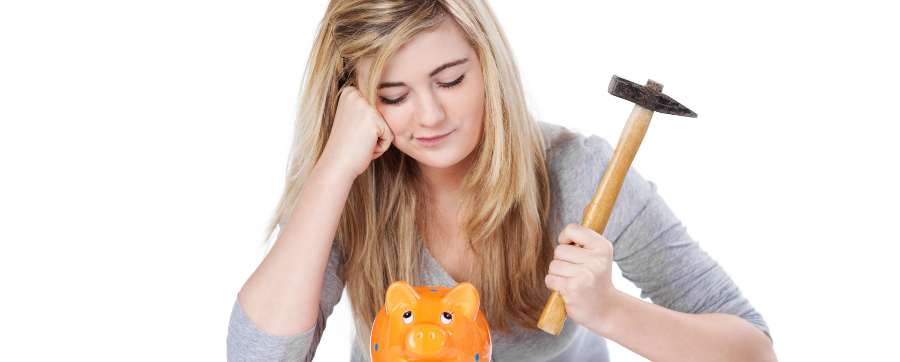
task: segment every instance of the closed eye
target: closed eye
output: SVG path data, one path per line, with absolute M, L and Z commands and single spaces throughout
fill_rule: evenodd
M 460 77 L 453 81 L 448 83 L 438 83 L 440 87 L 445 88 L 452 88 L 458 85 L 464 80 L 465 74 L 462 74 Z M 405 100 L 406 96 L 402 96 L 402 97 L 394 99 L 389 99 L 384 97 L 380 97 L 382 103 L 392 105 L 398 104 Z

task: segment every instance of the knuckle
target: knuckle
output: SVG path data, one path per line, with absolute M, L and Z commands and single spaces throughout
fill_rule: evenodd
M 610 269 L 609 265 L 609 261 L 607 259 L 603 259 L 598 262 L 598 265 L 596 265 L 595 269 L 598 274 L 602 274 L 608 272 Z
M 565 244 L 560 244 L 559 246 L 558 244 L 554 251 L 554 255 L 557 256 L 562 256 L 562 255 L 565 251 L 564 252 L 565 246 Z
M 567 294 L 569 294 L 573 288 L 572 283 L 570 278 L 569 280 L 562 282 L 559 288 Z
M 340 89 L 339 99 L 341 99 L 342 100 L 347 98 L 351 93 L 353 89 L 352 87 L 344 87 Z
M 583 269 L 582 276 L 582 281 L 584 285 L 593 285 L 598 274 L 597 273 L 594 269 L 587 267 Z
M 605 268 L 606 270 L 606 267 L 602 264 L 604 263 L 592 263 L 588 270 L 592 276 L 597 273 L 602 273 Z
M 545 278 L 545 283 L 547 287 L 553 290 L 559 290 L 559 287 L 555 281 L 554 277 L 552 275 L 548 274 Z
M 354 89 L 352 88 L 348 88 L 342 95 L 348 102 L 352 102 L 352 104 L 357 105 L 358 103 L 359 96 L 358 92 Z
M 575 279 L 578 280 L 578 284 L 579 286 L 590 283 L 592 278 L 593 273 L 590 269 L 586 267 L 581 267 L 583 268 L 579 268 L 579 270 Z

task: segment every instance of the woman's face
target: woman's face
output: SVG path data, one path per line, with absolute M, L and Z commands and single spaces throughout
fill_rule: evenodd
M 414 159 L 424 168 L 448 168 L 459 164 L 471 154 L 481 139 L 484 109 L 484 90 L 481 66 L 475 50 L 468 44 L 459 26 L 451 19 L 446 19 L 434 30 L 418 34 L 399 49 L 388 61 L 378 86 L 375 108 L 379 111 L 394 135 L 393 146 Z M 364 59 L 359 63 L 357 80 L 365 82 L 372 59 Z M 435 140 L 429 140 L 425 138 L 447 135 Z M 365 84 L 359 83 L 364 89 Z

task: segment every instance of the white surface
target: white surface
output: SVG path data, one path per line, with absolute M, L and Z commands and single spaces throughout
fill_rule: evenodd
M 300 77 L 325 1 L 242 2 L 196 1 L 116 2 L 13 1 L 0 4 L 0 271 L 3 287 L 3 352 L 7 360 L 224 360 L 227 319 L 237 291 L 259 262 L 263 251 L 256 247 L 281 189 Z M 895 307 L 898 180 L 897 83 L 896 15 L 882 2 L 687 2 L 595 2 L 577 1 L 531 2 L 491 1 L 512 44 L 532 108 L 540 118 L 616 140 L 632 105 L 606 93 L 613 73 L 642 84 L 648 77 L 665 84 L 664 91 L 700 114 L 698 119 L 656 115 L 633 166 L 651 181 L 705 249 L 722 264 L 768 321 L 781 360 L 881 360 L 891 356 L 899 321 Z M 338 305 L 319 349 L 320 361 L 347 360 L 350 326 L 347 304 Z M 637 355 L 611 343 L 613 361 L 641 360 Z M 637 291 L 617 274 L 616 286 L 637 295 Z

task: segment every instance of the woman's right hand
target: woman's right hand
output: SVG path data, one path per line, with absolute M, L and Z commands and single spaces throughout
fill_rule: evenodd
M 326 163 L 328 167 L 332 167 L 343 172 L 349 177 L 355 178 L 367 169 L 371 161 L 379 157 L 388 150 L 393 140 L 392 132 L 378 111 L 366 100 L 355 86 L 345 86 L 339 92 L 335 116 L 331 131 L 319 163 Z

